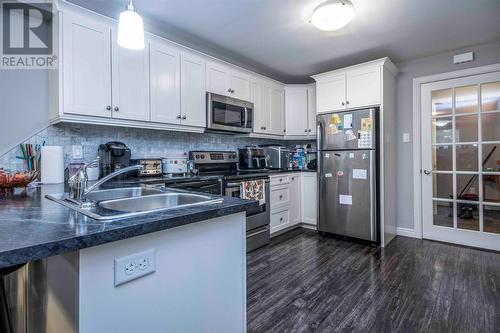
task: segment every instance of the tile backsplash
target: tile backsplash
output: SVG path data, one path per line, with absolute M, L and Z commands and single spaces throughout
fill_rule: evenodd
M 276 140 L 237 137 L 230 135 L 211 133 L 191 133 L 155 130 L 80 124 L 57 124 L 49 127 L 35 134 L 23 143 L 40 144 L 63 146 L 66 165 L 72 161 L 72 145 L 79 145 L 83 147 L 84 156 L 83 161 L 88 162 L 96 157 L 99 144 L 111 141 L 121 141 L 131 148 L 132 158 L 163 157 L 173 155 L 178 155 L 191 150 L 235 150 L 239 147 L 258 144 L 275 143 L 287 145 L 312 143 L 314 147 L 314 140 L 296 142 Z M 21 154 L 19 147 L 16 147 L 0 157 L 0 168 L 12 170 L 21 170 L 25 168 L 22 160 L 15 158 Z

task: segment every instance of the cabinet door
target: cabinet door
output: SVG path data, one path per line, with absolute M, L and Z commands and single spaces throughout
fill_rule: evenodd
M 65 12 L 63 19 L 63 47 L 64 59 L 63 63 L 64 87 L 64 113 L 69 113 L 88 116 L 94 116 L 111 117 L 111 32 L 110 27 L 95 20 Z
M 316 226 L 317 220 L 317 209 L 318 205 L 317 200 L 317 177 L 316 173 L 305 172 L 301 174 L 301 195 L 301 206 L 302 222 Z
M 112 117 L 121 119 L 140 120 L 147 121 L 150 119 L 149 96 L 149 49 L 147 46 L 142 50 L 132 50 L 121 47 L 117 44 L 117 30 L 113 28 L 112 61 Z
M 307 89 L 308 99 L 307 97 L 308 105 L 308 135 L 312 137 L 316 137 L 316 113 L 317 115 L 316 108 L 316 90 L 315 86 L 309 86 Z
M 151 79 L 151 120 L 157 122 L 176 124 L 180 124 L 180 69 L 179 52 L 174 49 L 158 43 L 150 43 L 150 59 L 151 69 L 150 73 Z
M 308 92 L 306 87 L 287 87 L 285 90 L 285 105 L 286 135 L 303 136 L 308 136 Z
M 377 105 L 381 103 L 381 82 L 380 67 L 376 66 L 360 70 L 352 71 L 347 73 L 346 85 L 347 94 L 346 103 L 349 108 L 353 108 Z
M 292 225 L 299 224 L 301 221 L 301 182 L 301 178 L 299 173 L 290 175 L 290 183 L 289 187 L 290 191 L 290 209 L 289 207 L 290 215 L 290 222 Z
M 272 234 L 276 232 L 287 228 L 290 227 L 290 221 L 289 210 L 287 209 L 282 209 L 284 210 L 279 210 L 271 212 L 270 223 L 270 233 Z
M 229 68 L 218 64 L 209 62 L 207 65 L 207 91 L 218 94 L 227 96 L 231 96 L 230 89 L 231 77 L 231 73 Z
M 242 73 L 236 71 L 232 71 L 231 75 L 231 79 L 230 88 L 231 89 L 230 96 L 239 99 L 243 100 L 248 101 L 250 97 L 250 80 L 248 76 Z
M 345 100 L 346 102 L 346 84 L 345 82 L 346 78 L 345 74 L 340 74 L 321 79 L 316 85 L 316 90 L 317 112 L 325 112 L 345 109 L 346 107 Z
M 262 83 L 258 81 L 251 81 L 250 86 L 250 100 L 254 105 L 253 116 L 254 114 L 254 122 L 253 129 L 254 127 L 254 132 L 259 133 L 265 133 L 265 127 L 268 126 L 268 114 L 266 114 L 264 110 L 263 95 L 263 90 Z
M 259 120 L 260 126 L 254 126 L 254 131 L 266 134 L 271 134 L 271 91 L 272 89 L 270 85 L 263 82 L 261 92 L 262 92 L 261 97 L 261 107 L 258 113 Z
M 181 57 L 181 117 L 181 121 L 183 125 L 195 126 L 202 127 L 206 127 L 206 70 L 205 61 L 198 57 L 189 54 L 183 53 Z
M 270 120 L 270 130 L 268 131 L 270 134 L 285 135 L 284 126 L 284 89 L 276 87 L 271 87 Z

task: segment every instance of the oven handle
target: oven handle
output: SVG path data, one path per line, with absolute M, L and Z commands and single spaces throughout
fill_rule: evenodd
M 228 183 L 227 182 L 226 187 L 237 187 L 242 185 L 244 183 L 242 182 L 239 182 L 235 183 Z M 264 179 L 265 183 L 269 183 L 269 179 L 265 179 L 265 181 Z

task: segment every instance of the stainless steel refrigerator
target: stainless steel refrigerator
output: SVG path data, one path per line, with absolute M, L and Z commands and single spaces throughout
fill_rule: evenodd
M 318 159 L 319 220 L 317 229 L 321 232 L 340 235 L 378 243 L 377 214 L 377 130 L 378 108 L 372 108 L 317 115 L 318 135 L 317 139 Z

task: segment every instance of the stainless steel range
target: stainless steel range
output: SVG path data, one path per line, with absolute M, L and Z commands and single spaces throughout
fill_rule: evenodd
M 192 151 L 189 158 L 194 162 L 194 167 L 200 176 L 211 177 L 220 176 L 223 184 L 223 195 L 233 197 L 244 198 L 243 191 L 244 183 L 253 180 L 263 180 L 264 184 L 264 198 L 260 202 L 258 211 L 251 214 L 247 214 L 247 221 L 246 225 L 247 235 L 247 252 L 254 250 L 267 244 L 270 242 L 270 206 L 268 201 L 270 196 L 269 177 L 267 170 L 238 170 L 238 154 L 233 151 Z

